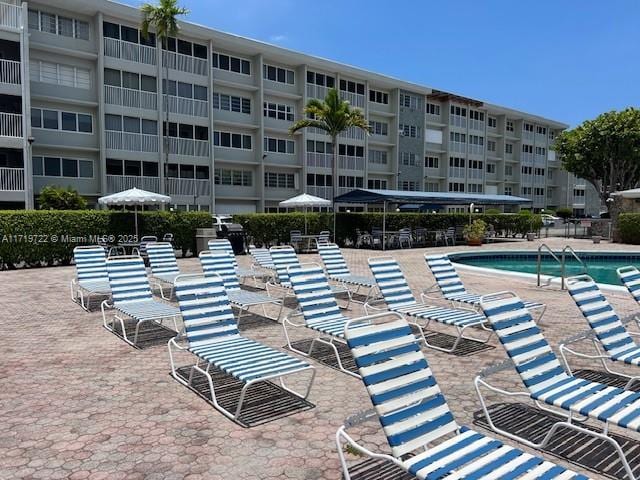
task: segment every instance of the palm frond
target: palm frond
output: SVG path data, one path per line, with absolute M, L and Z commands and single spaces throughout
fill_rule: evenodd
M 312 119 L 302 119 L 294 123 L 289 129 L 289 134 L 292 135 L 301 129 L 310 127 L 317 128 L 329 132 L 327 125 L 323 121 Z

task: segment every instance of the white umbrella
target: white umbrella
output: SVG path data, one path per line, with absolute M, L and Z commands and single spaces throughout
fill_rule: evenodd
M 304 208 L 305 212 L 305 234 L 307 234 L 307 217 L 306 215 L 308 207 L 327 207 L 332 205 L 332 201 L 304 193 L 283 201 L 279 203 L 279 207 L 294 208 Z
M 168 196 L 135 188 L 98 198 L 98 202 L 103 205 L 135 206 L 135 228 L 136 236 L 138 236 L 138 206 L 151 205 L 156 205 L 169 203 L 172 199 Z

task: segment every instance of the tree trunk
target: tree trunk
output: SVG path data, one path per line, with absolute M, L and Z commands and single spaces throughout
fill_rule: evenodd
M 336 232 L 336 210 L 335 197 L 337 196 L 338 188 L 338 150 L 337 135 L 333 135 L 332 138 L 333 151 L 332 162 L 332 195 L 333 217 L 333 240 L 335 244 L 337 237 Z

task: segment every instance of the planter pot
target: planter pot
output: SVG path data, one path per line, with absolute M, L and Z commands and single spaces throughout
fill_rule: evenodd
M 592 236 L 593 243 L 595 244 L 599 244 L 601 241 L 602 237 L 600 236 Z
M 535 237 L 535 233 L 527 233 L 526 235 L 527 241 L 533 241 Z
M 467 241 L 467 245 L 470 246 L 481 246 L 482 244 L 482 240 L 480 239 L 468 239 Z

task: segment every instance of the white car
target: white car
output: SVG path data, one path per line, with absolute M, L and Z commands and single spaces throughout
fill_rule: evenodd
M 556 222 L 556 221 L 561 220 L 560 217 L 558 217 L 548 214 L 542 214 L 541 217 L 543 224 L 545 227 L 554 226 Z
M 212 215 L 213 222 L 213 226 L 216 230 L 217 231 L 221 231 L 223 223 L 224 224 L 231 224 L 232 222 L 232 217 L 227 215 Z

